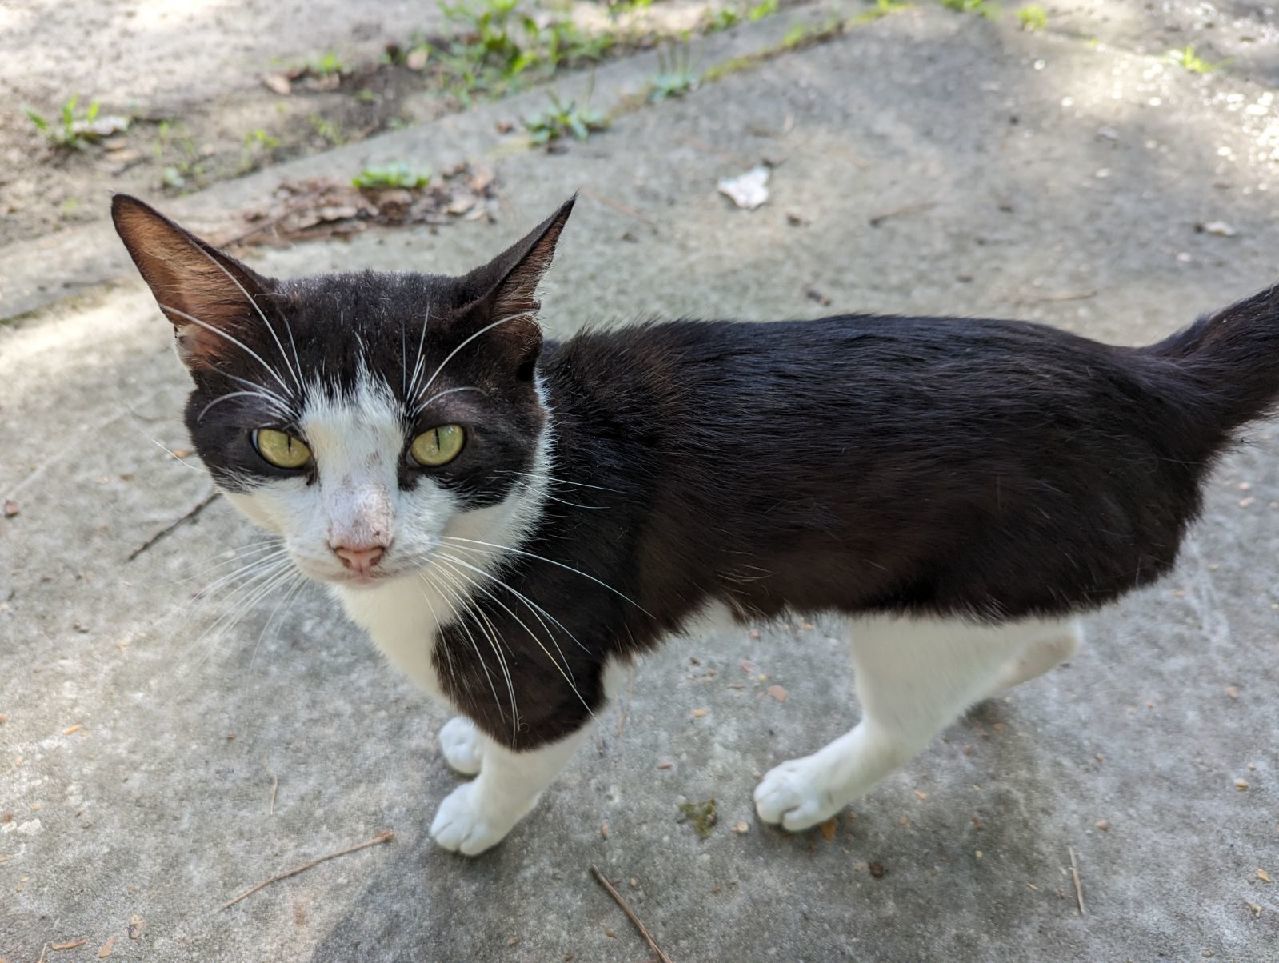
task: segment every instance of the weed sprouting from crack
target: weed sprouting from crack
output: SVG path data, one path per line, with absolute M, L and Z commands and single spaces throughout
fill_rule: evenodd
M 584 141 L 594 132 L 607 129 L 608 121 L 604 114 L 587 106 L 578 107 L 575 101 L 562 101 L 556 92 L 548 94 L 550 102 L 548 107 L 524 119 L 524 125 L 529 134 L 530 143 L 536 146 L 548 145 L 570 134 L 577 140 Z

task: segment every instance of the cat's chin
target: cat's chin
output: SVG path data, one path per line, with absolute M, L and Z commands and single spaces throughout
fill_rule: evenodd
M 385 585 L 403 573 L 395 572 L 374 572 L 366 574 L 356 574 L 349 572 L 316 572 L 303 569 L 304 574 L 312 580 L 333 587 L 347 589 L 370 589 Z

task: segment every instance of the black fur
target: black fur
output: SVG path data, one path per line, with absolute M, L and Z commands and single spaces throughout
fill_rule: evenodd
M 500 577 L 557 621 L 536 620 L 539 635 L 554 635 L 576 693 L 529 635 L 530 607 L 484 605 L 485 615 L 504 640 L 524 725 L 514 735 L 460 626 L 445 626 L 435 656 L 441 680 L 458 707 L 495 738 L 524 750 L 575 731 L 602 702 L 602 666 L 656 644 L 713 600 L 725 602 L 743 618 L 774 617 L 787 610 L 958 617 L 994 621 L 1088 611 L 1153 581 L 1172 568 L 1187 527 L 1199 515 L 1204 478 L 1241 425 L 1270 411 L 1279 388 L 1279 288 L 1271 288 L 1148 348 L 1112 347 L 1041 325 L 1013 321 L 856 316 L 763 324 L 683 321 L 584 334 L 543 348 L 536 367 L 548 395 L 554 464 L 546 511 L 517 555 L 476 543 L 455 551 L 473 562 L 497 553 Z M 298 336 L 303 366 L 340 390 L 349 386 L 358 342 L 393 389 L 422 328 L 421 304 L 435 304 L 425 339 L 431 366 L 494 314 L 535 310 L 527 282 L 491 296 L 493 286 L 542 254 L 548 222 L 495 262 L 459 280 L 421 275 L 345 275 L 281 284 L 260 279 L 264 301 Z M 450 365 L 448 385 L 483 381 L 484 396 L 456 395 L 448 413 L 476 433 L 481 453 L 439 477 L 472 495 L 471 508 L 503 498 L 529 463 L 543 413 L 527 377 L 539 340 L 524 325 Z M 262 413 L 226 405 L 205 424 L 194 414 L 231 384 L 216 364 L 196 376 L 188 420 L 199 451 L 214 473 L 234 480 L 250 459 L 244 428 Z M 266 332 L 246 321 L 241 330 L 262 353 L 272 350 Z M 244 378 L 251 362 L 230 352 L 225 361 Z
M 725 602 L 744 617 L 773 617 L 786 610 L 966 617 L 993 621 L 1087 611 L 1153 581 L 1173 567 L 1186 527 L 1200 514 L 1202 481 L 1238 426 L 1270 408 L 1279 386 L 1279 289 L 1271 289 L 1148 349 L 1114 348 L 1041 325 L 1011 321 L 854 316 L 762 324 L 688 321 L 585 334 L 546 348 L 542 364 L 554 413 L 556 501 L 526 549 L 594 575 L 632 601 L 575 574 L 525 556 L 509 562 L 502 576 L 551 611 L 594 650 L 589 655 L 564 642 L 579 688 L 598 697 L 602 657 L 650 647 L 713 599 Z M 523 683 L 547 693 L 544 718 L 527 720 L 529 746 L 580 726 L 585 710 L 534 651 L 520 659 Z M 501 722 L 470 683 L 468 708 L 497 737 Z

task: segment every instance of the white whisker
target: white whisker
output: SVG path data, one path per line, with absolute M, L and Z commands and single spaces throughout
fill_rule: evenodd
M 543 616 L 551 621 L 562 631 L 584 652 L 590 654 L 591 650 L 578 640 L 575 635 L 554 616 L 536 602 L 516 589 L 505 581 L 477 566 L 473 566 L 463 560 L 441 552 L 440 556 L 451 559 L 455 563 L 463 566 L 497 583 L 513 594 L 531 610 L 541 623 Z M 481 550 L 459 545 L 450 546 L 455 550 L 484 555 L 492 554 Z
M 469 344 L 493 328 L 520 318 L 525 315 L 514 315 L 514 316 L 502 318 L 483 327 L 466 338 L 446 356 L 423 386 L 419 394 L 429 389 L 431 385 L 451 359 Z
M 507 660 L 501 649 L 503 638 L 488 615 L 475 599 L 470 597 L 466 591 L 467 583 L 450 570 L 436 566 L 435 573 L 450 582 L 465 601 L 467 611 L 475 620 L 476 626 L 486 638 L 497 656 L 512 705 L 512 732 L 517 734 L 519 726 L 519 713 L 516 704 L 513 683 Z M 508 644 L 507 647 L 514 656 L 514 651 Z
M 268 387 L 227 372 L 221 372 L 224 376 L 244 386 L 248 389 L 260 391 L 271 398 L 285 414 L 292 416 L 294 411 L 289 400 L 281 396 Z
M 274 406 L 274 402 L 266 395 L 259 391 L 245 390 L 241 390 L 222 395 L 216 398 L 203 407 L 197 417 L 197 422 L 200 422 L 208 411 L 216 405 L 224 401 L 238 397 L 251 396 L 260 398 L 269 402 Z
M 481 545 L 500 551 L 506 552 L 542 561 L 578 575 L 597 584 L 630 604 L 650 618 L 656 618 L 636 602 L 616 589 L 594 576 L 561 562 L 520 549 L 487 542 L 481 540 L 464 538 L 455 536 L 443 536 L 446 540 L 464 542 Z
M 405 400 L 414 397 L 414 390 L 421 372 L 424 361 L 424 344 L 426 331 L 430 321 L 430 305 L 428 304 L 420 332 L 419 341 L 412 377 L 405 392 Z
M 422 597 L 431 615 L 432 620 L 436 627 L 435 637 L 437 641 L 437 647 L 442 649 L 449 671 L 450 676 L 456 685 L 458 679 L 450 647 L 442 640 L 442 631 L 443 625 L 430 598 L 429 592 L 423 591 Z M 440 594 L 437 586 L 432 583 L 428 583 L 429 587 Z
M 192 246 L 201 253 L 213 264 L 234 284 L 241 294 L 252 306 L 270 333 L 281 355 L 282 359 L 294 378 L 298 392 L 302 394 L 302 386 L 300 376 L 300 361 L 298 369 L 294 369 L 275 330 L 254 298 L 247 291 L 237 278 L 219 261 L 211 253 L 192 241 Z M 289 325 L 289 335 L 292 343 L 292 331 Z M 294 356 L 297 357 L 296 344 L 294 344 Z
M 569 480 L 550 475 L 544 472 L 532 472 L 509 469 L 494 469 L 495 473 L 521 475 L 538 479 L 543 479 L 560 484 L 604 491 L 616 494 L 626 494 L 618 490 L 597 485 Z
M 415 407 L 413 413 L 415 415 L 419 414 L 430 405 L 440 399 L 450 394 L 467 391 L 477 391 L 485 394 L 483 389 L 472 386 L 465 386 L 448 389 L 432 396 Z
M 494 698 L 494 703 L 503 719 L 506 719 L 491 674 L 473 634 L 466 620 L 469 613 L 464 600 L 450 587 L 445 584 L 443 580 L 430 580 L 425 570 L 418 573 L 430 586 L 440 592 L 442 598 L 446 595 L 452 596 L 453 613 L 459 626 L 466 635 L 476 656 Z M 515 709 L 513 689 L 508 676 L 508 691 L 510 695 L 513 713 Z
M 249 663 L 248 670 L 252 671 L 263 642 L 281 617 L 307 584 L 306 578 L 294 569 L 292 573 L 292 583 L 286 582 L 286 589 L 268 617 L 256 641 Z
M 269 364 L 258 354 L 238 339 L 227 333 L 183 311 L 161 303 L 159 305 L 162 310 L 173 313 L 221 337 L 239 347 L 256 360 L 274 377 L 287 394 L 291 391 L 274 367 Z
M 487 589 L 470 577 L 469 582 L 510 616 L 531 638 L 569 685 L 574 694 L 591 715 L 595 714 L 582 695 L 568 671 L 568 662 L 548 628 L 548 636 L 559 653 L 561 661 L 557 661 L 535 633 L 508 607 Z M 459 560 L 441 552 L 437 557 L 438 561 L 450 568 L 457 564 L 464 564 Z M 458 573 L 458 578 L 466 578 L 465 573 Z
M 190 470 L 203 474 L 200 468 L 186 462 L 184 458 L 180 456 L 157 439 L 148 436 L 148 439 L 155 445 L 171 457 L 177 463 Z

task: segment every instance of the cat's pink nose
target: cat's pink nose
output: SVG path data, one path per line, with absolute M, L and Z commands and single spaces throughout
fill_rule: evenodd
M 332 546 L 334 553 L 341 559 L 343 566 L 359 574 L 368 574 L 380 561 L 385 553 L 385 548 L 379 545 L 358 547 L 353 547 L 342 545 Z

